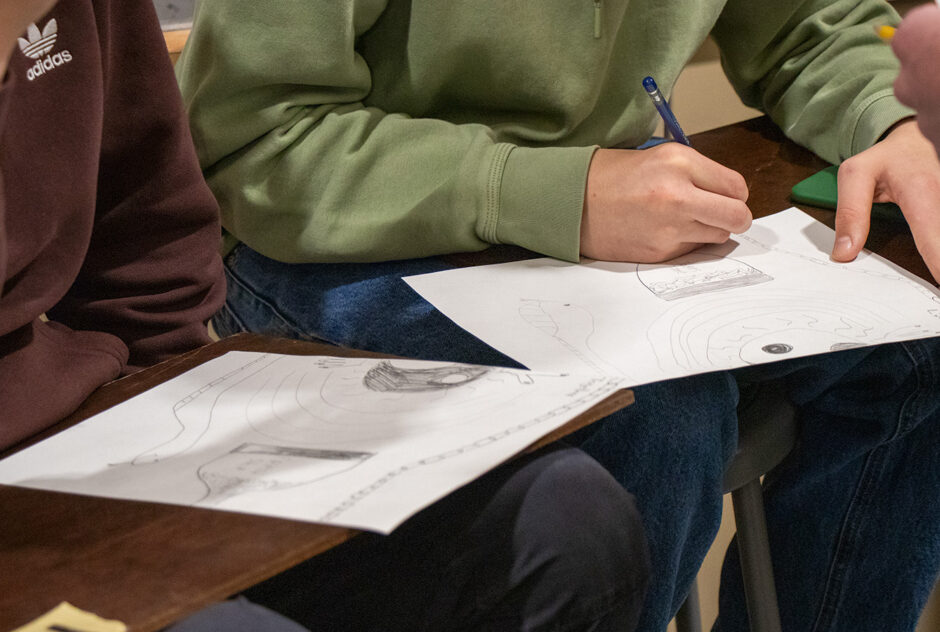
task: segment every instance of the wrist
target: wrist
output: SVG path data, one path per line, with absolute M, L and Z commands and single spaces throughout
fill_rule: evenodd
M 913 115 L 902 119 L 898 121 L 892 125 L 879 137 L 877 143 L 883 140 L 886 138 L 893 132 L 899 128 L 909 123 L 912 123 L 916 124 L 916 119 Z

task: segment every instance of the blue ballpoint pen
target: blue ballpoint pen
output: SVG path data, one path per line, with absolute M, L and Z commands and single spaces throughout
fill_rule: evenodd
M 691 147 L 690 141 L 684 133 L 680 126 L 667 101 L 661 94 L 656 83 L 652 77 L 648 76 L 642 82 L 645 89 L 664 122 L 666 129 L 674 140 Z

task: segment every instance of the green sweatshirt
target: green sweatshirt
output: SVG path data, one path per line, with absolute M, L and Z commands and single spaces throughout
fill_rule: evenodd
M 912 114 L 891 96 L 897 65 L 890 48 L 876 37 L 872 24 L 897 24 L 898 15 L 880 0 L 502 0 L 200 0 L 191 38 L 176 68 L 204 172 L 221 205 L 224 227 L 232 236 L 269 257 L 288 262 L 382 261 L 485 249 L 489 244 L 508 243 L 567 260 L 578 259 L 580 222 L 588 167 L 596 147 L 634 147 L 649 138 L 659 119 L 640 81 L 651 74 L 668 95 L 679 73 L 710 32 L 719 44 L 725 71 L 744 102 L 769 114 L 792 139 L 834 163 L 872 145 L 893 123 Z

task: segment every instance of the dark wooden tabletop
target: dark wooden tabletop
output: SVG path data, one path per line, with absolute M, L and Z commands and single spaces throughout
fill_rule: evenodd
M 0 631 L 15 628 L 65 600 L 105 617 L 123 620 L 134 631 L 156 630 L 206 605 L 246 588 L 355 535 L 354 530 L 202 509 L 86 497 L 0 486 Z M 694 135 L 691 139 L 696 150 L 742 173 L 750 189 L 749 206 L 757 218 L 794 205 L 788 197 L 792 185 L 828 165 L 788 140 L 764 117 Z M 102 387 L 74 414 L 50 432 L 56 432 L 232 349 L 302 354 L 374 355 L 315 344 L 244 335 L 230 338 Z M 928 281 L 929 272 L 918 256 L 911 235 L 902 221 L 874 221 L 868 247 Z M 475 265 L 536 256 L 521 249 L 501 246 L 479 253 L 449 256 L 455 265 Z M 559 432 L 569 431 L 631 403 L 632 394 L 623 391 Z M 833 226 L 833 211 L 798 205 L 826 225 Z
M 0 631 L 11 630 L 33 619 L 65 600 L 97 615 L 122 621 L 133 631 L 150 631 L 159 629 L 204 606 L 234 594 L 346 540 L 358 532 L 350 529 L 205 509 L 81 496 L 0 485 Z M 258 351 L 302 355 L 331 355 L 349 357 L 379 357 L 375 354 L 317 344 L 242 333 L 99 388 L 78 411 L 47 432 L 5 452 L 12 453 L 155 386 L 191 368 L 231 350 Z M 617 392 L 528 448 L 534 449 L 633 403 L 632 391 Z

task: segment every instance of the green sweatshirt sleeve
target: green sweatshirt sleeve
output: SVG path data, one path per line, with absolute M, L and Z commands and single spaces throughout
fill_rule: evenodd
M 876 36 L 874 25 L 897 24 L 899 16 L 887 3 L 879 0 L 729 0 L 712 32 L 722 52 L 722 64 L 732 84 L 744 102 L 769 114 L 791 139 L 809 148 L 826 160 L 837 163 L 873 145 L 892 124 L 914 113 L 893 98 L 892 84 L 898 70 L 897 62 L 889 47 Z
M 484 249 L 492 243 L 514 243 L 554 257 L 577 260 L 580 219 L 587 168 L 593 148 L 529 150 L 499 141 L 486 125 L 459 124 L 383 111 L 366 104 L 371 87 L 370 69 L 356 47 L 358 38 L 383 16 L 383 0 L 276 0 L 202 0 L 198 6 L 192 35 L 176 68 L 204 173 L 221 206 L 224 227 L 238 239 L 267 256 L 286 262 L 380 261 Z

